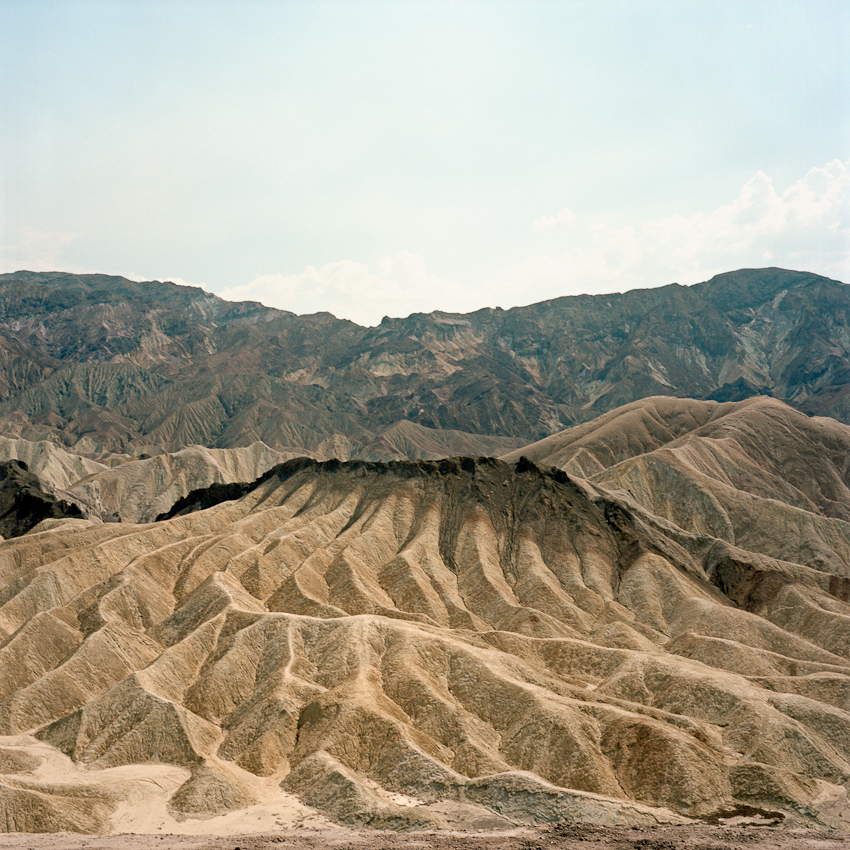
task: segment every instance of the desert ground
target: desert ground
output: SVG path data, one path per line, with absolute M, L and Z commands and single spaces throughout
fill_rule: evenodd
M 397 462 L 291 460 L 248 483 L 217 485 L 179 500 L 167 517 L 146 524 L 51 517 L 0 545 L 0 830 L 9 833 L 100 834 L 121 835 L 214 835 L 241 848 L 251 835 L 392 847 L 389 829 L 438 847 L 450 838 L 526 847 L 590 839 L 671 847 L 722 841 L 732 815 L 762 815 L 750 842 L 822 840 L 795 828 L 836 829 L 839 841 L 850 825 L 850 526 L 850 426 L 809 418 L 772 398 L 727 403 L 651 398 L 527 447 L 525 455 Z M 627 831 L 551 830 L 551 823 L 598 824 Z M 156 476 L 136 482 L 149 494 L 168 482 Z M 220 838 L 191 839 L 209 847 Z
M 472 833 L 428 832 L 400 833 L 350 830 L 339 828 L 228 835 L 149 835 L 127 834 L 100 836 L 61 834 L 12 834 L 3 837 L 3 847 L 36 850 L 147 850 L 262 850 L 269 848 L 284 850 L 318 850 L 323 847 L 338 850 L 499 850 L 690 850 L 722 850 L 745 847 L 772 850 L 844 850 L 850 846 L 850 835 L 839 832 L 757 826 L 699 825 L 644 827 L 607 827 L 582 824 L 559 823 L 543 827 Z

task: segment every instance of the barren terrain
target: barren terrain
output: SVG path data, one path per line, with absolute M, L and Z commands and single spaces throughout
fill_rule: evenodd
M 162 835 L 152 836 L 124 834 L 118 836 L 10 835 L 4 837 L 4 846 L 32 850 L 76 850 L 83 846 L 91 850 L 253 850 L 423 850 L 588 850 L 738 850 L 746 846 L 763 850 L 846 850 L 850 843 L 847 835 L 806 829 L 779 829 L 756 827 L 691 825 L 679 827 L 602 827 L 590 825 L 555 824 L 538 828 L 521 828 L 482 833 L 397 833 L 352 831 L 341 828 L 232 835 Z
M 221 448 L 245 447 L 260 441 L 285 456 L 383 460 L 502 454 L 637 400 L 660 395 L 729 402 L 767 393 L 801 410 L 850 423 L 850 286 L 811 273 L 771 268 L 733 271 L 693 286 L 672 285 L 611 295 L 565 297 L 509 310 L 485 309 L 467 314 L 433 313 L 386 319 L 369 329 L 324 313 L 301 317 L 252 302 L 232 304 L 196 288 L 154 281 L 139 283 L 119 277 L 24 271 L 0 275 L 0 429 L 5 436 L 56 442 L 79 455 L 172 453 L 194 445 Z
M 796 825 L 846 830 L 850 824 L 850 498 L 850 426 L 806 416 L 771 399 L 726 403 L 652 398 L 528 449 L 529 458 L 465 458 L 393 463 L 290 460 L 250 484 L 201 490 L 180 502 L 172 518 L 142 525 L 53 518 L 0 546 L 0 822 L 8 832 L 247 834 L 293 829 L 506 830 L 505 841 L 543 841 L 513 830 L 556 821 L 653 828 L 744 817 L 782 825 L 752 834 L 790 836 Z M 544 841 L 575 840 L 548 832 Z

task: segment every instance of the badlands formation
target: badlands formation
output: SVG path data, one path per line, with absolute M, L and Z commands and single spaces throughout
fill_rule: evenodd
M 0 546 L 0 827 L 8 832 L 242 832 L 331 823 L 394 829 L 503 828 L 565 820 L 624 826 L 683 824 L 744 814 L 769 821 L 850 829 L 850 427 L 765 397 L 736 402 L 658 398 L 634 402 L 501 458 L 473 457 L 393 462 L 290 459 L 263 472 L 272 452 L 258 446 L 247 460 L 217 461 L 224 472 L 204 490 L 162 486 L 181 462 L 167 455 L 100 468 L 84 458 L 13 447 L 48 483 L 126 521 L 53 517 Z M 183 496 L 166 518 L 155 520 L 141 498 L 134 502 L 131 470 L 145 472 L 137 492 Z M 234 484 L 247 468 L 255 482 Z
M 0 461 L 22 461 L 52 495 L 74 504 L 89 516 L 105 521 L 150 522 L 191 491 L 214 484 L 253 480 L 288 457 L 260 443 L 236 449 L 209 449 L 195 445 L 172 453 L 137 457 L 113 455 L 97 460 L 70 452 L 53 442 L 0 437 Z

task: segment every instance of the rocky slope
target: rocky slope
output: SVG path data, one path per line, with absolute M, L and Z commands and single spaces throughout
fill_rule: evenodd
M 30 472 L 26 464 L 16 460 L 0 461 L 0 539 L 17 537 L 25 534 L 46 519 L 83 518 L 82 510 L 76 505 L 57 498 L 43 489 L 37 476 Z
M 76 454 L 47 439 L 37 442 L 0 436 L 0 460 L 20 460 L 38 477 L 40 486 L 53 497 L 66 500 L 79 507 L 88 518 L 105 521 L 150 522 L 191 491 L 211 485 L 253 481 L 273 466 L 293 457 L 294 453 L 273 450 L 261 442 L 233 449 L 211 449 L 193 446 L 169 453 L 158 450 L 154 456 L 110 454 L 93 457 Z M 514 441 L 503 438 L 479 438 L 459 432 L 435 431 L 405 421 L 388 429 L 360 451 L 370 458 L 431 458 L 447 456 L 449 445 L 463 446 L 470 450 L 490 449 L 490 454 L 496 454 L 513 445 Z M 339 437 L 311 454 L 320 460 L 351 452 L 351 442 Z
M 731 403 L 652 399 L 526 452 L 560 451 L 562 465 L 582 463 L 583 478 L 525 459 L 462 458 L 394 463 L 290 460 L 241 489 L 201 491 L 178 506 L 176 517 L 145 525 L 47 521 L 23 537 L 0 544 L 0 782 L 0 823 L 15 831 L 126 829 L 128 811 L 151 811 L 146 828 L 206 819 L 209 832 L 225 819 L 288 810 L 303 818 L 403 829 L 575 820 L 617 824 L 674 823 L 737 811 L 778 811 L 785 820 L 850 828 L 850 566 L 845 425 L 807 418 L 774 400 Z M 714 498 L 693 498 L 690 516 L 675 515 L 656 479 L 675 472 Z M 711 525 L 720 509 L 733 517 L 745 497 L 752 500 L 749 522 L 768 531 Z M 773 499 L 759 491 L 755 461 L 761 462 Z M 669 465 L 654 477 L 641 472 L 640 461 Z M 809 478 L 796 473 L 797 457 L 811 460 Z
M 840 564 L 850 563 L 850 427 L 825 417 L 811 418 L 774 399 L 759 397 L 740 402 L 719 403 L 654 397 L 618 409 L 590 423 L 566 430 L 504 457 L 515 461 L 522 455 L 565 470 L 617 494 L 627 502 L 692 533 L 707 534 L 747 550 L 841 574 Z
M 196 446 L 173 453 L 159 453 L 156 457 L 114 455 L 99 461 L 72 453 L 49 441 L 34 442 L 0 437 L 0 463 L 20 461 L 50 498 L 64 500 L 74 505 L 86 518 L 98 521 L 150 522 L 191 491 L 217 483 L 253 480 L 287 457 L 260 443 L 237 449 L 208 449 Z M 40 516 L 32 525 L 44 518 Z
M 0 427 L 6 436 L 59 442 L 79 453 L 176 451 L 187 446 L 237 447 L 261 441 L 282 454 L 390 459 L 398 452 L 414 457 L 502 453 L 640 398 L 663 395 L 727 401 L 768 393 L 806 412 L 850 421 L 850 291 L 844 284 L 803 272 L 766 269 L 732 272 L 691 287 L 674 285 L 616 295 L 568 297 L 510 310 L 488 309 L 469 314 L 416 314 L 366 329 L 326 314 L 296 316 L 252 303 L 230 304 L 197 289 L 156 282 L 138 284 L 116 277 L 21 272 L 0 276 Z

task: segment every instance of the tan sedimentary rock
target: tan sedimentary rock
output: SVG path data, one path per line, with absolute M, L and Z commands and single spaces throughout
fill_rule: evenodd
M 192 491 L 218 483 L 251 482 L 273 466 L 304 452 L 273 450 L 260 441 L 240 448 L 220 449 L 192 446 L 170 453 L 158 451 L 152 456 L 105 455 L 97 459 L 70 451 L 53 442 L 0 437 L 0 461 L 11 459 L 24 461 L 50 492 L 79 506 L 92 518 L 105 521 L 150 522 Z M 365 443 L 354 442 L 341 436 L 323 442 L 311 455 L 319 459 L 360 457 L 375 460 L 437 458 L 455 454 L 500 454 L 518 443 L 515 439 L 429 429 L 411 422 L 399 422 Z
M 293 453 L 280 453 L 259 442 L 238 449 L 216 449 L 194 446 L 172 453 L 158 452 L 154 457 L 118 455 L 107 456 L 99 460 L 69 451 L 53 442 L 0 437 L 0 460 L 22 460 L 50 491 L 77 504 L 90 516 L 96 519 L 130 522 L 150 522 L 189 492 L 212 484 L 254 480 L 273 466 L 291 457 Z
M 238 499 L 148 525 L 112 524 L 49 527 L 0 544 L 0 732 L 16 743 L 0 766 L 6 810 L 30 811 L 22 821 L 6 815 L 10 829 L 118 829 L 130 800 L 144 798 L 134 776 L 162 774 L 157 799 L 164 819 L 214 824 L 269 805 L 315 811 L 345 823 L 402 829 L 456 826 L 459 822 L 526 823 L 571 819 L 610 823 L 679 822 L 744 804 L 784 812 L 789 818 L 841 825 L 850 781 L 850 616 L 846 586 L 849 565 L 837 534 L 811 563 L 773 557 L 649 512 L 652 504 L 526 461 L 459 458 L 440 461 L 388 464 L 291 461 Z M 57 788 L 25 758 L 50 756 L 69 771 L 68 787 Z M 100 801 L 85 823 L 70 809 L 71 787 Z M 775 500 L 782 510 L 801 510 L 819 523 L 845 520 Z

